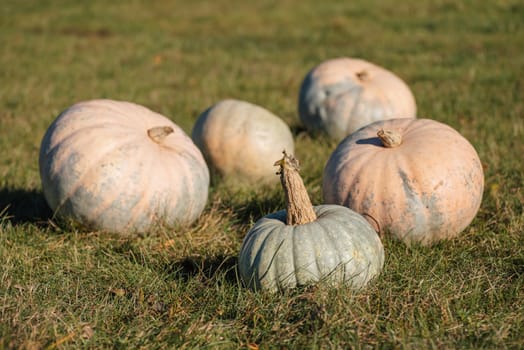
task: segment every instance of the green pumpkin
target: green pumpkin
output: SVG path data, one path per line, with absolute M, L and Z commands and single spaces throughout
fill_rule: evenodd
M 384 261 L 384 250 L 380 239 L 371 225 L 359 214 L 345 207 L 336 205 L 326 205 L 312 206 L 301 178 L 298 173 L 298 162 L 291 156 L 285 155 L 283 159 L 277 163 L 281 166 L 280 174 L 288 205 L 287 209 L 266 216 L 256 222 L 243 241 L 239 258 L 239 269 L 241 277 L 245 284 L 252 289 L 277 291 L 318 282 L 330 283 L 336 285 L 344 284 L 356 289 L 361 288 L 381 272 Z

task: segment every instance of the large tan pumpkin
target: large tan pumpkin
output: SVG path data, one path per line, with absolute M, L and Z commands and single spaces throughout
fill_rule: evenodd
M 414 96 L 406 83 L 393 73 L 379 66 L 361 59 L 343 57 L 324 61 L 309 72 L 303 82 L 300 90 L 298 106 L 300 119 L 307 129 L 313 132 L 323 132 L 335 139 L 339 140 L 362 127 L 376 121 L 397 118 L 414 118 L 416 114 L 416 106 Z
M 416 242 L 427 244 L 456 236 L 470 224 L 480 207 L 484 184 L 483 169 L 476 151 L 468 141 L 450 126 L 428 119 L 394 119 L 370 124 L 344 139 L 331 155 L 324 170 L 323 179 L 323 196 L 326 203 L 344 205 L 364 215 L 378 232 L 391 234 L 407 243 Z
M 93 100 L 75 104 L 61 113 L 48 129 L 41 143 L 39 163 L 44 195 L 49 205 L 59 216 L 72 219 L 90 228 L 123 233 L 148 230 L 157 223 L 190 223 L 199 217 L 207 201 L 209 181 L 209 172 L 201 153 L 188 136 L 180 128 L 167 118 L 146 108 L 133 103 L 109 100 Z
M 273 160 L 278 158 L 284 149 L 290 152 L 294 152 L 294 141 L 290 130 L 286 123 L 278 117 L 264 108 L 248 102 L 232 99 L 228 99 L 218 102 L 200 115 L 192 131 L 192 139 L 202 152 L 211 170 L 224 178 L 228 178 L 247 183 L 266 182 L 276 181 Z

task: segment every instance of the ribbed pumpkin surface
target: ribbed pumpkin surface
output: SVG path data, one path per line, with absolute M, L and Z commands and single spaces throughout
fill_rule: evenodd
M 273 163 L 281 154 L 283 150 L 294 153 L 294 142 L 290 129 L 284 121 L 266 109 L 249 102 L 231 99 L 227 99 L 217 103 L 201 114 L 196 122 L 192 132 L 192 139 L 202 152 L 211 170 L 224 177 L 247 183 L 267 182 L 276 181 Z
M 344 139 L 337 147 L 327 162 L 323 176 L 323 194 L 325 203 L 344 205 L 362 214 L 382 233 L 389 233 L 406 242 L 414 241 L 429 244 L 439 240 L 456 236 L 469 225 L 478 211 L 482 200 L 484 181 L 482 166 L 477 153 L 473 147 L 466 139 L 450 126 L 428 119 L 394 119 L 374 123 L 363 128 Z M 399 134 L 403 142 L 396 148 L 385 148 L 377 135 L 378 130 L 393 130 Z
M 380 273 L 384 262 L 384 250 L 378 235 L 362 216 L 342 206 L 330 205 L 313 206 L 317 220 L 310 223 L 296 226 L 286 225 L 286 211 L 284 210 L 268 215 L 258 221 L 247 234 L 242 245 L 239 261 L 239 271 L 244 282 L 251 288 L 255 290 L 263 289 L 276 291 L 320 281 L 336 284 L 346 284 L 356 289 L 361 288 Z
M 167 118 L 144 107 L 132 103 L 109 100 L 93 100 L 76 104 L 61 113 L 48 129 L 41 143 L 39 163 L 43 189 L 46 200 L 57 215 L 75 220 L 91 228 L 119 232 L 145 231 L 158 222 L 164 222 L 168 224 L 192 222 L 200 215 L 207 201 L 209 181 L 209 172 L 200 151 L 180 128 Z M 156 127 L 167 127 L 173 130 L 159 143 L 148 136 L 148 130 Z
M 414 118 L 416 114 L 416 106 L 414 97 L 408 86 L 395 74 L 379 66 L 361 59 L 343 57 L 325 61 L 312 69 L 306 76 L 300 88 L 298 107 L 300 119 L 305 126 L 312 132 L 324 132 L 334 139 L 340 139 L 362 127 L 376 121 L 394 118 Z

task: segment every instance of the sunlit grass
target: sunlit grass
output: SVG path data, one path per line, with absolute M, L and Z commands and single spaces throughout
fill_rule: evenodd
M 524 6 L 518 1 L 431 1 L 278 1 L 153 2 L 139 1 L 125 2 L 5 1 L 0 8 L 0 253 L 0 348 L 249 348 L 491 348 L 524 348 L 524 164 Z M 336 144 L 321 137 L 311 137 L 303 132 L 297 117 L 298 88 L 307 71 L 324 59 L 341 56 L 362 57 L 390 69 L 405 80 L 415 93 L 419 116 L 443 121 L 460 131 L 477 149 L 485 169 L 486 188 L 480 213 L 459 238 L 430 247 L 410 246 L 385 238 L 386 261 L 383 273 L 368 289 L 357 293 L 321 285 L 275 295 L 248 291 L 240 284 L 235 261 L 244 235 L 259 217 L 282 208 L 285 202 L 277 186 L 244 188 L 215 180 L 205 212 L 197 222 L 187 227 L 158 227 L 149 235 L 127 238 L 101 232 L 86 232 L 53 221 L 40 187 L 38 153 L 44 131 L 61 110 L 83 99 L 104 98 L 133 101 L 166 115 L 189 133 L 198 115 L 220 99 L 232 97 L 262 105 L 285 120 L 294 132 L 297 156 L 303 165 L 302 174 L 314 204 L 320 204 L 322 168 Z

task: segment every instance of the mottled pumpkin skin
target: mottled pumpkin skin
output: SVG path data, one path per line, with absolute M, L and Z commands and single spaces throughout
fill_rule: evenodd
M 298 107 L 300 119 L 307 129 L 313 132 L 323 132 L 328 134 L 331 138 L 339 140 L 362 127 L 376 121 L 397 118 L 416 118 L 416 105 L 414 97 L 410 89 L 399 77 L 387 70 L 364 60 L 351 58 L 337 58 L 322 62 L 308 73 L 301 86 L 299 96 Z
M 321 281 L 334 284 L 346 284 L 352 288 L 358 289 L 364 286 L 381 271 L 384 263 L 384 250 L 380 239 L 369 223 L 360 215 L 342 206 L 330 205 L 314 206 L 318 219 L 308 224 L 292 226 L 286 224 L 286 211 L 284 210 L 268 215 L 257 221 L 244 239 L 239 256 L 239 269 L 242 280 L 251 289 L 276 291 Z
M 283 150 L 294 153 L 294 141 L 289 128 L 285 122 L 264 108 L 244 101 L 228 99 L 217 103 L 200 115 L 192 131 L 192 139 L 202 152 L 211 170 L 225 178 L 232 178 L 238 181 L 249 183 L 266 182 L 274 182 L 279 179 L 275 175 L 274 160 L 280 158 Z
M 147 230 L 156 223 L 190 223 L 199 217 L 207 201 L 209 182 L 209 171 L 199 150 L 182 130 L 170 120 L 144 107 L 132 103 L 109 100 L 93 100 L 76 104 L 62 112 L 48 129 L 41 143 L 39 162 L 42 185 L 45 197 L 49 205 L 59 216 L 72 219 L 90 228 L 123 233 Z M 147 135 L 147 130 L 159 126 L 169 126 L 175 131 L 168 135 L 161 144 L 155 142 Z
M 344 205 L 364 215 L 380 234 L 389 233 L 407 243 L 416 242 L 427 244 L 456 236 L 470 224 L 478 211 L 481 203 L 484 183 L 483 169 L 477 153 L 471 144 L 453 128 L 433 120 L 423 119 L 395 119 L 373 123 L 363 128 L 344 139 L 337 147 L 328 160 L 323 175 L 323 194 L 325 203 Z M 398 131 L 404 140 L 400 146 L 393 148 L 385 148 L 376 136 L 379 129 Z

